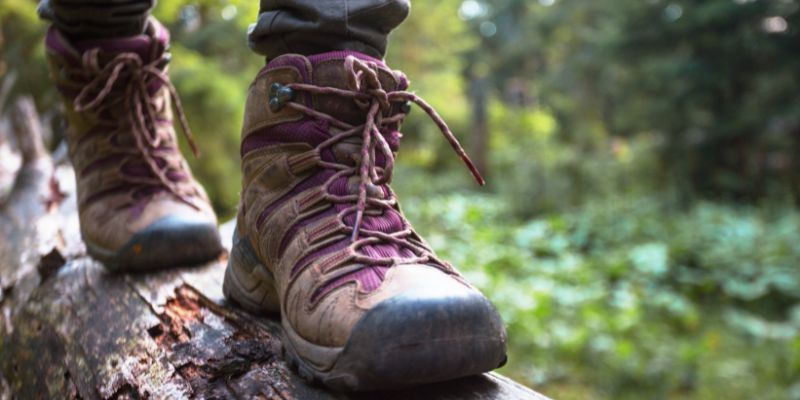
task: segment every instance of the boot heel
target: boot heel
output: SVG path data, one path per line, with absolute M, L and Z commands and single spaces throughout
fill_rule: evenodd
M 259 262 L 248 240 L 238 238 L 238 228 L 234 234 L 232 248 L 224 278 L 223 287 L 223 292 L 226 298 L 238 304 L 243 308 L 254 313 L 280 313 L 280 306 L 273 274 Z

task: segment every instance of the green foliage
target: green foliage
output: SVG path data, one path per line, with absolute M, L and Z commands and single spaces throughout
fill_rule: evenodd
M 655 198 L 619 199 L 590 204 L 572 212 L 546 215 L 520 224 L 501 199 L 495 196 L 447 195 L 431 199 L 405 198 L 406 209 L 432 245 L 464 271 L 468 279 L 490 295 L 508 323 L 512 356 L 504 372 L 534 385 L 557 399 L 605 398 L 695 398 L 700 399 L 737 398 L 785 399 L 798 397 L 797 379 L 800 375 L 800 354 L 797 350 L 800 325 L 800 248 L 795 240 L 800 229 L 800 212 L 790 209 L 763 210 L 701 203 L 685 211 L 671 208 L 667 202 Z
M 472 18 L 476 31 L 486 24 L 497 25 L 497 34 L 485 37 L 475 56 L 487 64 L 497 89 L 502 92 L 513 79 L 529 80 L 530 96 L 539 100 L 559 121 L 562 135 L 574 144 L 594 144 L 610 135 L 632 137 L 651 133 L 662 139 L 658 153 L 662 167 L 670 173 L 662 176 L 685 192 L 705 196 L 749 200 L 778 195 L 800 196 L 796 163 L 793 157 L 800 143 L 800 102 L 795 94 L 800 88 L 800 47 L 800 2 L 793 0 L 728 1 L 600 0 L 590 2 L 501 0 L 481 3 L 489 10 Z
M 541 108 L 509 108 L 498 102 L 493 102 L 489 109 L 491 137 L 490 148 L 492 170 L 497 179 L 496 187 L 509 199 L 517 216 L 529 217 L 541 212 L 563 209 L 580 205 L 589 200 L 624 194 L 635 195 L 653 190 L 656 184 L 653 179 L 659 172 L 654 156 L 656 147 L 655 138 L 650 135 L 642 135 L 632 139 L 616 138 L 603 141 L 593 146 L 565 145 L 557 133 L 560 128 L 552 115 Z
M 191 117 L 190 126 L 197 136 L 205 154 L 198 159 L 188 158 L 193 172 L 201 177 L 216 209 L 222 213 L 221 217 L 226 218 L 230 216 L 238 203 L 238 197 L 241 185 L 239 170 L 239 133 L 244 110 L 243 100 L 246 96 L 248 81 L 237 76 L 221 73 L 221 67 L 197 53 L 180 46 L 173 46 L 173 55 L 176 61 L 173 65 L 171 76 L 186 105 L 185 110 Z M 213 75 L 214 79 L 197 79 Z M 183 154 L 191 154 L 188 150 Z
M 0 6 L 0 79 L 10 77 L 16 81 L 11 94 L 12 98 L 21 94 L 32 94 L 44 107 L 52 107 L 56 101 L 48 81 L 47 68 L 44 58 L 44 48 L 42 39 L 46 27 L 38 21 L 35 2 L 22 0 L 5 0 Z

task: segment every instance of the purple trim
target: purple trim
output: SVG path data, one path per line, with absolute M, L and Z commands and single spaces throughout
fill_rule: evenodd
M 321 62 L 338 59 L 342 60 L 348 56 L 352 56 L 363 61 L 374 62 L 382 67 L 388 68 L 383 61 L 365 54 L 353 51 L 342 50 L 340 51 L 334 51 L 312 55 L 307 57 L 310 62 L 315 65 Z
M 329 293 L 335 289 L 348 283 L 359 281 L 360 285 L 360 289 L 364 292 L 368 293 L 380 287 L 390 267 L 386 266 L 368 266 L 353 272 L 335 278 L 327 282 L 313 293 L 310 300 L 313 302 Z
M 84 200 L 82 206 L 86 207 L 98 200 L 106 196 L 117 194 L 127 193 L 130 189 L 129 185 L 124 184 L 122 185 L 110 188 L 94 194 L 90 196 Z
M 79 41 L 74 43 L 76 49 L 81 53 L 85 52 L 94 48 L 98 48 L 104 52 L 115 54 L 118 53 L 130 52 L 138 54 L 144 62 L 150 61 L 152 57 L 151 54 L 151 47 L 154 41 L 151 37 L 144 35 L 139 35 L 130 38 L 108 39 L 95 39 Z
M 327 122 L 307 119 L 299 121 L 285 123 L 260 129 L 249 135 L 242 141 L 241 150 L 240 150 L 242 158 L 250 152 L 267 146 L 286 143 L 308 143 L 314 147 L 330 137 L 328 130 Z
M 97 159 L 93 161 L 79 172 L 79 176 L 83 178 L 87 176 L 93 172 L 119 163 L 120 159 L 124 158 L 126 154 L 112 154 L 105 157 Z
M 302 181 L 291 190 L 270 204 L 262 211 L 257 220 L 256 227 L 260 228 L 263 223 L 274 210 L 291 198 L 309 189 L 323 185 L 325 181 L 335 173 L 331 171 L 325 171 L 323 170 L 309 177 Z
M 48 29 L 45 39 L 45 45 L 48 50 L 65 58 L 74 66 L 80 65 L 80 59 L 82 54 L 87 51 L 96 48 L 111 54 L 130 52 L 138 54 L 144 62 L 148 62 L 161 55 L 169 43 L 169 32 L 153 18 L 150 22 L 153 30 L 152 36 L 145 34 L 125 38 L 103 39 L 89 39 L 71 42 L 66 38 L 53 26 Z
M 73 66 L 80 64 L 80 55 L 77 50 L 72 47 L 66 39 L 58 31 L 55 27 L 51 26 L 48 30 L 45 37 L 45 46 L 48 51 L 64 58 Z
M 303 82 L 310 83 L 311 79 L 311 73 L 310 69 L 311 65 L 307 64 L 304 57 L 302 56 L 291 54 L 287 54 L 278 57 L 270 61 L 256 77 L 259 77 L 270 70 L 286 67 L 290 67 L 296 70 L 300 73 Z

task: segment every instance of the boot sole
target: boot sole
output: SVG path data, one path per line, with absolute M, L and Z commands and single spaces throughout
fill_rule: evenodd
M 134 235 L 121 249 L 114 251 L 95 244 L 90 241 L 85 241 L 87 251 L 92 257 L 101 262 L 108 270 L 116 272 L 150 271 L 172 267 L 192 265 L 208 261 L 217 258 L 223 251 L 217 226 L 213 224 L 195 224 L 189 225 L 181 223 L 170 217 L 166 217 L 155 222 L 143 230 Z
M 302 338 L 282 316 L 284 358 L 302 378 L 342 391 L 365 391 L 398 389 L 454 379 L 490 371 L 505 364 L 505 336 L 497 333 L 502 329 L 502 323 L 490 303 L 482 297 L 475 296 L 475 302 L 468 307 L 444 304 L 418 304 L 406 301 L 406 306 L 384 302 L 368 312 L 356 325 L 345 347 L 330 347 L 317 345 Z M 273 275 L 257 259 L 249 243 L 240 240 L 236 234 L 223 285 L 225 297 L 255 314 L 274 313 L 280 311 Z M 411 321 L 440 319 L 442 307 L 453 311 L 446 324 L 431 324 L 425 327 L 425 335 L 421 336 Z M 389 336 L 390 340 L 383 342 L 377 338 Z M 475 326 L 487 326 L 477 333 Z

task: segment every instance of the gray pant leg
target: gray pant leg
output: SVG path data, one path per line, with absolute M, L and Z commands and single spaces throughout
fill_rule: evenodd
M 150 11 L 155 4 L 155 0 L 41 0 L 38 9 L 41 18 L 51 21 L 61 32 L 74 39 L 95 39 L 121 37 L 137 35 L 144 31 Z
M 335 50 L 349 50 L 361 52 L 375 57 L 382 58 L 386 50 L 388 34 L 407 17 L 410 9 L 410 0 L 260 0 L 260 13 L 256 23 L 251 25 L 248 34 L 248 43 L 253 50 L 270 58 L 287 53 L 312 54 Z

